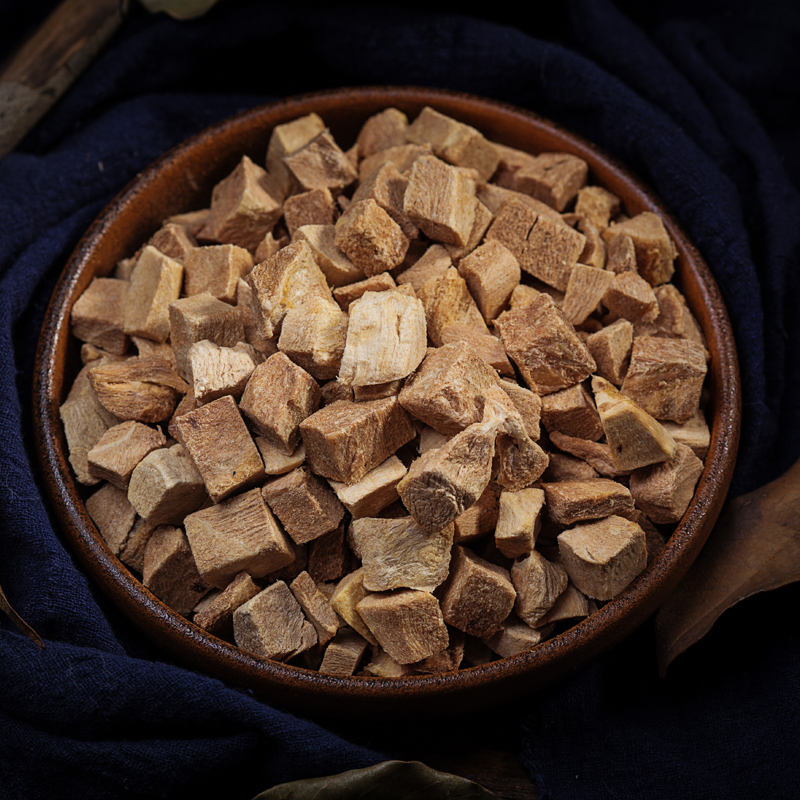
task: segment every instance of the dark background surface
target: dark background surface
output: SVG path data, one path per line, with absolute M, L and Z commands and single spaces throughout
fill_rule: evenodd
M 796 585 L 748 601 L 725 614 L 707 638 L 677 660 L 663 681 L 656 676 L 652 625 L 648 624 L 612 652 L 559 684 L 498 709 L 436 724 L 387 719 L 367 727 L 345 720 L 301 721 L 169 662 L 93 590 L 58 539 L 41 496 L 32 449 L 29 403 L 33 354 L 46 302 L 61 268 L 81 234 L 117 190 L 165 149 L 220 118 L 272 98 L 337 86 L 383 83 L 431 85 L 482 94 L 533 109 L 601 144 L 653 186 L 686 227 L 720 282 L 737 332 L 745 392 L 742 445 L 734 492 L 748 491 L 780 474 L 800 456 L 796 309 L 800 268 L 800 11 L 794 2 L 531 3 L 520 17 L 498 8 L 467 18 L 456 4 L 416 4 L 391 7 L 291 5 L 224 0 L 206 17 L 186 24 L 135 9 L 108 48 L 0 168 L 0 434 L 4 442 L 0 475 L 1 584 L 14 605 L 47 641 L 42 653 L 0 619 L 0 797 L 187 796 L 248 798 L 275 782 L 366 765 L 390 753 L 436 762 L 493 748 L 519 754 L 544 795 L 556 798 L 791 797 L 800 781 L 798 762 L 800 686 Z M 0 59 L 28 34 L 55 4 L 1 2 Z

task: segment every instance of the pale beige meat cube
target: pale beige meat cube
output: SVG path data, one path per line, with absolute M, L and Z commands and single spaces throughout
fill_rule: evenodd
M 340 675 L 345 676 L 354 674 L 367 648 L 368 644 L 366 640 L 353 630 L 343 628 L 328 645 L 318 671 L 323 674 Z
M 606 245 L 596 227 L 584 217 L 578 217 L 577 230 L 587 238 L 583 249 L 578 258 L 580 264 L 601 270 L 604 270 L 607 262 L 607 250 Z
M 408 117 L 398 109 L 390 107 L 370 117 L 363 125 L 356 139 L 361 156 L 365 158 L 388 148 L 402 145 L 406 143 L 406 133 L 408 126 Z
M 148 245 L 141 253 L 131 274 L 130 282 L 125 300 L 123 323 L 124 334 L 136 335 L 162 342 L 170 335 L 170 323 L 169 304 L 179 299 L 184 270 L 181 264 Z
M 619 387 L 624 379 L 630 356 L 633 340 L 633 324 L 625 319 L 620 319 L 598 331 L 589 335 L 586 344 L 597 365 L 597 374 Z
M 350 402 L 354 402 L 354 391 L 352 386 L 346 386 L 335 379 L 322 385 L 321 390 L 321 407 L 328 405 L 341 400 Z
M 237 495 L 211 507 L 199 510 L 187 516 L 184 521 L 186 533 L 198 571 L 206 582 L 223 590 L 239 571 L 245 570 L 253 577 L 262 577 L 294 561 L 294 552 L 263 499 L 258 488 Z
M 111 353 L 119 355 L 126 353 L 129 340 L 123 329 L 127 294 L 129 282 L 111 278 L 94 278 L 76 301 L 70 313 L 70 323 L 72 332 L 80 341 L 88 342 Z
M 198 341 L 207 340 L 224 347 L 232 347 L 245 339 L 243 320 L 239 310 L 207 293 L 180 299 L 169 306 L 169 322 L 170 340 L 172 345 L 179 374 L 185 377 L 189 375 L 188 352 L 191 346 Z
M 433 595 L 419 590 L 403 589 L 391 592 L 370 594 L 357 604 L 356 609 L 381 647 L 400 664 L 414 663 L 445 649 L 449 641 L 447 629 L 437 600 Z
M 148 243 L 166 255 L 182 263 L 198 244 L 193 234 L 186 226 L 167 221 L 162 226 L 151 238 Z
M 496 633 L 489 637 L 485 641 L 489 648 L 502 657 L 507 658 L 530 650 L 537 645 L 546 640 L 549 629 L 545 628 L 532 628 L 512 613 L 504 622 Z
M 172 368 L 169 362 L 157 357 L 133 357 L 124 361 L 104 364 L 89 369 L 88 376 L 97 398 L 104 407 L 121 420 L 134 420 L 145 423 L 154 423 L 164 421 L 170 418 L 179 400 L 189 387 Z
M 529 234 L 540 214 L 523 200 L 512 196 L 504 202 L 496 212 L 494 219 L 488 229 L 485 237 L 487 242 L 493 241 L 503 245 L 513 254 L 518 261 L 522 256 L 526 246 Z
M 295 543 L 303 544 L 337 528 L 345 513 L 345 509 L 327 484 L 306 467 L 302 467 L 270 481 L 262 489 L 263 497 L 269 505 Z
M 439 244 L 432 244 L 418 260 L 412 266 L 397 275 L 397 285 L 409 284 L 414 288 L 415 292 L 419 292 L 427 281 L 441 276 L 453 266 L 451 257 L 445 247 Z
M 144 557 L 147 544 L 152 534 L 160 525 L 138 516 L 119 553 L 120 560 L 133 571 L 142 574 L 144 567 Z
M 463 659 L 466 639 L 464 633 L 456 628 L 448 627 L 449 644 L 446 649 L 415 663 L 410 665 L 415 673 L 432 674 L 451 672 L 459 668 Z
M 188 353 L 189 373 L 194 396 L 199 403 L 205 403 L 227 394 L 237 398 L 241 396 L 256 366 L 263 361 L 263 356 L 250 345 L 238 342 L 233 348 L 219 346 L 207 340 L 193 344 Z
M 404 196 L 408 182 L 408 178 L 400 173 L 396 166 L 390 162 L 383 165 L 362 181 L 353 195 L 351 205 L 369 199 L 377 203 L 399 227 L 404 235 L 409 240 L 416 239 L 419 234 L 419 230 L 415 224 L 409 220 L 404 211 Z
M 671 459 L 675 455 L 676 443 L 661 424 L 629 398 L 622 394 L 609 382 L 602 378 L 595 376 L 592 381 L 592 385 L 598 409 L 614 465 L 621 470 L 632 470 Z
M 484 333 L 472 327 L 458 324 L 450 324 L 440 331 L 440 335 L 443 346 L 450 344 L 461 342 L 471 346 L 481 359 L 501 375 L 511 376 L 515 374 L 512 366 L 505 352 L 502 342 L 498 337 Z
M 689 309 L 685 299 L 673 284 L 667 284 L 656 287 L 654 291 L 658 302 L 660 312 L 655 324 L 660 335 L 686 339 L 706 347 L 706 341 L 701 329 L 692 313 Z
M 629 368 L 621 388 L 622 392 L 657 419 L 682 423 L 692 418 L 699 408 L 700 396 L 707 369 L 704 348 L 695 342 L 681 339 L 670 339 L 648 336 L 641 336 L 634 339 Z
M 611 219 L 616 216 L 620 209 L 620 200 L 617 196 L 600 186 L 585 186 L 578 191 L 575 207 L 575 213 L 584 216 L 601 232 L 607 228 Z
M 475 249 L 482 241 L 493 219 L 493 213 L 482 203 L 478 200 L 475 205 L 475 216 L 472 228 L 465 244 L 462 246 L 450 243 L 446 244 L 445 247 L 454 264 L 460 263 L 461 259 Z
M 300 423 L 319 408 L 321 392 L 317 383 L 308 373 L 282 353 L 276 353 L 257 367 L 253 372 L 243 394 L 239 407 L 256 432 L 274 446 L 282 449 L 288 455 L 294 452 L 300 443 Z
M 325 130 L 316 136 L 299 150 L 284 158 L 284 162 L 304 191 L 326 188 L 337 194 L 356 180 L 358 176 L 357 170 L 351 161 L 336 143 L 329 131 Z
M 567 153 L 545 152 L 535 157 L 530 164 L 521 167 L 514 175 L 513 183 L 508 188 L 527 194 L 545 203 L 561 213 L 574 198 L 578 191 L 585 185 L 588 173 L 588 164 L 578 157 Z
M 614 477 L 629 474 L 628 470 L 621 470 L 615 466 L 611 456 L 609 444 L 586 440 L 553 431 L 550 435 L 551 443 L 565 452 L 585 461 L 602 476 Z
M 403 379 L 398 379 L 383 383 L 365 386 L 353 386 L 353 399 L 357 402 L 366 402 L 370 401 L 398 395 L 404 383 Z
M 336 230 L 334 224 L 328 225 L 305 225 L 297 229 L 292 239 L 292 243 L 303 241 L 309 246 L 315 261 L 323 273 L 328 284 L 332 287 L 341 287 L 363 279 L 365 274 L 335 245 Z
M 263 465 L 258 451 L 244 422 L 234 399 L 230 396 L 224 396 L 177 418 L 175 423 L 181 443 L 185 446 L 203 478 L 207 490 L 213 501 L 217 503 L 235 493 L 249 488 L 263 481 L 265 477 Z
M 308 417 L 300 425 L 300 432 L 306 448 L 307 461 L 312 470 L 319 475 L 348 484 L 354 483 L 393 454 L 401 446 L 414 438 L 415 430 L 406 413 L 395 397 L 360 403 L 339 401 L 327 406 Z
M 415 161 L 411 169 L 404 199 L 404 214 L 431 239 L 445 244 L 466 245 L 474 224 L 476 210 L 475 183 L 457 169 L 432 156 L 423 156 Z
M 128 498 L 140 516 L 155 524 L 167 523 L 174 524 L 181 523 L 186 515 L 198 509 L 208 498 L 202 477 L 185 448 L 179 444 L 153 451 L 140 462 L 132 473 L 128 488 Z
M 280 475 L 291 471 L 301 466 L 305 460 L 305 448 L 301 443 L 292 454 L 288 456 L 282 449 L 272 444 L 262 437 L 256 437 L 255 441 L 264 464 L 264 469 L 267 476 Z
M 618 274 L 625 272 L 632 272 L 637 273 L 636 252 L 633 242 L 630 236 L 624 234 L 613 237 L 607 244 L 607 256 L 606 269 L 613 273 Z
M 513 291 L 509 299 L 509 309 L 512 310 L 526 306 L 533 302 L 542 292 L 535 287 L 525 284 L 519 284 Z
M 108 429 L 87 455 L 88 469 L 93 477 L 106 480 L 126 492 L 134 468 L 148 454 L 164 445 L 166 440 L 161 430 L 130 420 Z
M 401 228 L 383 208 L 374 199 L 370 198 L 351 203 L 335 225 L 334 243 L 351 261 L 355 266 L 368 276 L 385 272 L 402 264 L 409 246 L 409 241 Z
M 390 456 L 387 460 L 370 471 L 360 480 L 350 485 L 332 480 L 328 481 L 340 501 L 354 518 L 375 516 L 386 507 L 398 499 L 397 484 L 406 472 L 406 468 L 396 456 Z
M 395 290 L 386 292 L 367 292 L 350 306 L 349 325 L 338 380 L 346 385 L 369 386 L 405 378 L 419 366 L 425 356 L 427 343 L 425 309 L 420 301 Z
M 549 432 L 556 431 L 575 437 L 596 441 L 602 438 L 604 434 L 600 416 L 593 400 L 582 384 L 578 383 L 571 387 L 549 394 L 542 398 L 541 420 Z
M 536 488 L 529 488 L 514 492 L 503 491 L 499 499 L 499 510 L 495 532 L 495 544 L 502 554 L 512 559 L 533 551 L 542 521 L 542 511 L 545 500 L 544 490 Z
M 582 459 L 556 452 L 550 451 L 548 455 L 549 459 L 548 467 L 542 477 L 545 482 L 556 482 L 566 480 L 583 480 L 596 478 L 600 476 L 595 468 Z
M 399 483 L 397 487 L 402 502 L 420 526 L 428 532 L 438 531 L 451 523 L 478 500 L 490 481 L 498 423 L 495 419 L 490 419 L 467 427 L 439 448 L 429 451 L 412 463 L 406 475 Z
M 396 487 L 403 503 L 420 526 L 429 531 L 436 531 L 454 520 L 476 502 L 483 493 L 492 477 L 492 465 L 498 432 L 509 435 L 498 437 L 502 444 L 511 445 L 500 451 L 497 483 L 515 490 L 532 483 L 547 467 L 547 456 L 526 434 L 521 416 L 508 396 L 496 385 L 486 391 L 482 421 L 469 426 L 440 447 L 429 451 L 412 463 L 406 475 Z
M 419 527 L 412 517 L 395 519 L 363 518 L 353 520 L 352 531 L 354 542 L 361 555 L 363 566 L 363 586 L 369 591 L 384 591 L 401 588 L 418 589 L 431 592 L 447 578 L 454 532 L 452 523 L 435 532 L 428 532 Z
M 481 203 L 485 204 L 491 213 L 496 215 L 506 203 L 513 201 L 526 205 L 538 215 L 542 215 L 559 224 L 565 224 L 561 214 L 550 206 L 526 194 L 509 189 L 493 183 L 479 183 L 476 189 L 476 195 Z M 524 238 L 528 237 L 526 230 Z
M 638 273 L 653 286 L 665 283 L 671 279 L 674 273 L 674 261 L 677 255 L 677 250 L 664 225 L 660 216 L 651 212 L 643 212 L 621 223 L 610 225 L 602 236 L 610 246 L 619 235 L 625 235 L 631 238 L 635 252 Z
M 528 554 L 516 560 L 510 571 L 511 580 L 516 591 L 514 609 L 519 618 L 529 625 L 535 627 L 565 590 L 568 583 L 567 572 L 561 564 L 548 560 L 534 549 Z
M 420 432 L 418 448 L 418 453 L 422 455 L 429 451 L 440 447 L 448 441 L 451 436 L 443 434 L 428 426 L 424 426 Z
M 143 570 L 143 583 L 145 587 L 177 613 L 183 616 L 188 616 L 197 602 L 210 588 L 198 574 L 187 540 L 181 529 L 164 525 L 153 531 L 145 550 Z
M 461 260 L 458 269 L 459 273 L 464 279 L 484 318 L 488 322 L 494 319 L 504 308 L 514 288 L 520 281 L 520 269 L 519 264 L 513 253 L 498 241 L 494 240 L 481 245 Z
M 194 624 L 212 634 L 221 638 L 228 639 L 233 639 L 233 612 L 240 606 L 257 595 L 261 591 L 246 571 L 242 571 L 212 600 L 206 604 L 205 599 L 201 604 L 203 609 L 196 609 L 193 619 Z
M 284 318 L 278 345 L 280 351 L 318 380 L 326 380 L 336 377 L 340 367 L 347 337 L 348 317 L 338 306 L 325 299 L 318 297 L 313 297 L 299 306 L 289 310 Z
M 306 617 L 316 629 L 319 645 L 325 645 L 336 635 L 339 628 L 339 621 L 327 598 L 319 590 L 315 582 L 307 572 L 303 571 L 290 583 L 289 587 L 302 609 Z M 360 638 L 366 647 L 366 642 Z
M 315 113 L 307 115 L 277 126 L 273 129 L 268 146 L 266 160 L 267 168 L 275 180 L 283 196 L 288 196 L 297 185 L 289 169 L 284 162 L 284 157 L 290 155 L 299 150 L 325 130 L 325 125 L 320 116 Z
M 658 302 L 650 284 L 635 272 L 627 271 L 614 275 L 612 280 L 602 298 L 603 304 L 615 315 L 626 319 L 632 322 L 653 322 L 659 314 Z
M 459 274 L 455 267 L 451 267 L 440 276 L 427 281 L 417 293 L 424 307 L 427 323 L 427 335 L 436 347 L 443 345 L 442 331 L 453 323 L 472 327 L 485 335 L 489 332 L 483 317 L 468 289 L 466 282 Z
M 596 603 L 581 592 L 570 582 L 564 591 L 559 596 L 548 612 L 540 618 L 537 624 L 543 626 L 565 620 L 576 620 L 585 618 L 598 609 Z
M 377 645 L 378 641 L 367 626 L 357 609 L 358 604 L 370 594 L 363 586 L 364 569 L 359 568 L 341 579 L 330 598 L 330 603 L 335 612 L 352 628 L 365 638 L 371 645 Z
M 543 484 L 549 519 L 559 524 L 569 525 L 584 520 L 597 519 L 632 510 L 634 502 L 630 492 L 626 487 L 615 481 L 603 478 L 593 480 L 577 481 L 567 481 Z
M 606 270 L 579 263 L 572 268 L 566 288 L 562 309 L 569 320 L 573 325 L 583 324 L 586 320 L 597 308 L 614 279 L 614 275 Z
M 540 394 L 546 394 L 570 386 L 583 380 L 595 371 L 596 365 L 588 350 L 567 319 L 549 295 L 542 294 L 530 304 L 506 313 L 495 322 L 510 358 L 516 363 L 529 386 Z
M 663 427 L 672 437 L 676 443 L 689 446 L 700 459 L 705 459 L 710 445 L 710 431 L 702 410 L 698 409 L 694 416 L 684 423 L 676 423 L 668 421 L 662 422 Z
M 469 550 L 457 545 L 453 549 L 453 553 L 449 576 L 441 592 L 441 607 L 444 620 L 450 625 L 466 633 L 482 638 L 491 636 L 513 610 L 516 594 L 507 571 L 477 556 Z
M 694 494 L 695 487 L 703 470 L 703 463 L 687 445 L 678 444 L 674 458 L 667 461 L 635 471 L 631 476 L 630 489 L 637 506 L 656 524 L 679 522 L 687 509 Z
M 280 250 L 277 254 L 266 261 L 256 265 L 246 278 L 256 296 L 261 316 L 264 336 L 270 338 L 278 334 L 284 317 L 289 310 L 302 304 L 313 297 L 320 297 L 333 303 L 333 297 L 325 276 L 316 262 L 310 245 L 304 240 L 299 240 Z
M 484 536 L 494 529 L 497 523 L 499 510 L 499 498 L 503 488 L 495 482 L 490 482 L 482 494 L 473 505 L 454 520 L 455 533 L 454 538 L 455 543 L 464 543 L 468 544 Z
M 216 242 L 237 245 L 253 252 L 265 236 L 280 219 L 282 212 L 282 194 L 277 184 L 265 170 L 245 155 L 230 175 L 215 186 L 212 195 L 210 217 L 205 227 Z
M 252 288 L 244 279 L 240 279 L 237 285 L 237 296 L 236 309 L 240 312 L 244 332 L 243 341 L 252 346 L 266 357 L 277 352 L 277 337 L 270 338 L 265 335 L 259 302 Z
M 373 646 L 370 663 L 366 664 L 360 674 L 373 677 L 388 678 L 393 678 L 404 677 L 415 673 L 414 665 L 401 665 L 390 656 L 383 649 L 378 646 Z
M 177 369 L 177 364 L 173 348 L 169 342 L 163 343 L 157 342 L 139 337 L 131 337 L 131 341 L 136 348 L 138 356 L 154 357 L 158 357 L 167 361 L 173 369 Z
M 253 257 L 254 264 L 261 263 L 274 255 L 283 247 L 290 243 L 288 236 L 282 236 L 276 240 L 271 230 L 264 237 L 257 247 Z
M 332 225 L 335 220 L 335 206 L 334 199 L 329 189 L 326 187 L 297 194 L 287 198 L 283 205 L 284 220 L 290 236 L 293 237 L 297 229 L 305 225 Z
M 127 498 L 127 492 L 110 483 L 106 483 L 86 500 L 85 504 L 87 512 L 114 555 L 119 555 L 127 540 L 136 518 L 136 511 Z
M 210 215 L 210 209 L 207 208 L 171 216 L 164 220 L 164 225 L 174 224 L 183 227 L 190 236 L 195 237 L 207 222 Z
M 299 604 L 284 581 L 277 581 L 235 610 L 233 614 L 234 638 L 237 646 L 246 651 L 268 659 L 281 661 L 286 660 L 314 646 L 318 642 L 315 628 L 305 617 Z
M 390 291 L 397 288 L 397 284 L 390 274 L 384 272 L 345 286 L 338 287 L 333 290 L 334 297 L 340 307 L 344 312 L 348 312 L 350 305 L 361 297 L 367 292 L 375 292 Z
M 408 141 L 419 144 L 430 144 L 435 154 L 451 164 L 475 168 L 482 180 L 488 180 L 496 169 L 499 159 L 499 155 L 494 145 L 490 142 L 476 129 L 449 117 L 429 107 L 425 107 L 409 127 L 406 134 Z
M 515 382 L 503 380 L 498 384 L 511 399 L 521 416 L 527 433 L 532 440 L 537 441 L 540 436 L 540 425 L 542 405 L 542 400 L 540 396 L 531 390 L 520 386 Z
M 616 596 L 632 582 L 646 566 L 645 532 L 635 523 L 620 516 L 613 515 L 599 521 L 576 526 L 559 534 L 558 539 L 560 557 L 572 583 L 584 594 L 596 600 L 609 600 Z
M 480 421 L 483 415 L 485 391 L 498 383 L 495 373 L 467 343 L 459 342 L 437 348 L 427 356 L 418 370 L 405 384 L 399 395 L 399 402 L 407 411 L 434 429 L 445 434 L 455 434 L 472 424 Z
M 539 214 L 528 234 L 526 243 L 518 259 L 521 269 L 560 291 L 566 290 L 572 270 L 585 246 L 586 238 L 583 234 L 562 223 L 557 223 Z
M 364 158 L 359 165 L 359 179 L 363 181 L 368 179 L 372 173 L 386 163 L 392 163 L 403 174 L 407 174 L 417 159 L 424 156 L 430 156 L 432 152 L 429 145 L 418 145 L 410 143 L 387 148 Z
M 232 304 L 236 302 L 238 282 L 253 268 L 253 259 L 250 253 L 244 248 L 229 244 L 194 248 L 185 258 L 184 263 L 185 278 L 184 283 L 184 293 L 189 296 L 206 292 L 219 299 Z

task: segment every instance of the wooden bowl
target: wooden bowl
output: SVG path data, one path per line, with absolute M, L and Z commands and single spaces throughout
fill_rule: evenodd
M 307 95 L 260 107 L 219 123 L 174 148 L 135 178 L 104 210 L 79 243 L 62 274 L 49 305 L 38 347 L 34 389 L 35 421 L 38 453 L 47 491 L 68 544 L 92 579 L 135 624 L 169 653 L 191 667 L 251 690 L 276 705 L 302 710 L 360 714 L 406 712 L 435 714 L 489 706 L 562 677 L 623 639 L 652 614 L 675 587 L 699 553 L 718 516 L 732 476 L 739 435 L 740 389 L 734 340 L 723 301 L 711 273 L 676 221 L 653 195 L 632 174 L 592 144 L 527 111 L 473 96 L 418 88 L 356 88 Z M 412 118 L 427 104 L 481 130 L 489 139 L 531 152 L 567 150 L 590 164 L 591 180 L 619 195 L 629 215 L 652 210 L 661 216 L 678 249 L 675 280 L 704 330 L 711 356 L 707 387 L 712 435 L 709 453 L 691 505 L 658 558 L 620 595 L 584 621 L 527 653 L 452 673 L 396 679 L 330 676 L 256 657 L 210 635 L 170 610 L 149 592 L 110 551 L 85 510 L 86 488 L 78 485 L 71 470 L 58 410 L 80 365 L 78 342 L 69 334 L 69 309 L 93 277 L 109 274 L 118 260 L 131 255 L 170 215 L 208 206 L 212 186 L 231 171 L 244 153 L 262 164 L 272 127 L 314 111 L 321 115 L 342 147 L 349 148 L 364 120 L 384 107 L 396 106 Z

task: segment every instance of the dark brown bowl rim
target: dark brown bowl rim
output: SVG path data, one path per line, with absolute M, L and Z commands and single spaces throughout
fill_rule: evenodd
M 441 713 L 488 706 L 565 676 L 623 639 L 651 615 L 682 578 L 704 544 L 721 509 L 732 476 L 739 437 L 741 397 L 734 338 L 722 297 L 712 274 L 676 220 L 638 178 L 595 145 L 532 112 L 494 100 L 444 90 L 415 87 L 355 87 L 301 95 L 245 111 L 212 126 L 171 149 L 132 180 L 99 215 L 75 249 L 61 275 L 48 307 L 37 350 L 33 392 L 36 445 L 44 485 L 64 537 L 92 580 L 137 625 L 159 644 L 190 666 L 248 689 L 276 704 L 296 709 L 356 713 Z M 626 186 L 628 213 L 650 210 L 660 214 L 678 249 L 677 272 L 685 294 L 707 338 L 712 357 L 709 384 L 712 414 L 712 438 L 706 465 L 689 508 L 662 552 L 632 585 L 590 617 L 527 653 L 451 673 L 394 679 L 330 676 L 253 656 L 209 634 L 170 610 L 147 590 L 111 552 L 87 514 L 69 464 L 58 408 L 64 394 L 63 365 L 69 345 L 68 311 L 89 278 L 80 279 L 104 238 L 112 234 L 116 218 L 164 173 L 189 160 L 193 151 L 215 140 L 263 125 L 264 130 L 314 110 L 322 116 L 347 105 L 358 110 L 396 106 L 410 111 L 429 104 L 470 123 L 491 137 L 520 148 L 521 143 L 494 130 L 490 119 L 520 126 L 515 135 L 538 140 L 536 151 L 561 149 L 587 159 L 595 180 L 613 191 Z

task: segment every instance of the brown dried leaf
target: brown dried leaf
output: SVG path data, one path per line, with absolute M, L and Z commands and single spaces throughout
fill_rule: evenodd
M 17 613 L 10 605 L 1 587 L 0 590 L 0 611 L 5 612 L 18 629 L 22 633 L 33 641 L 41 650 L 45 645 L 39 636 Z
M 782 476 L 755 491 L 727 502 L 708 542 L 682 582 L 659 611 L 656 618 L 656 628 L 659 668 L 662 676 L 674 658 L 704 636 L 723 612 L 738 602 L 758 592 L 772 590 L 800 580 L 800 461 Z

